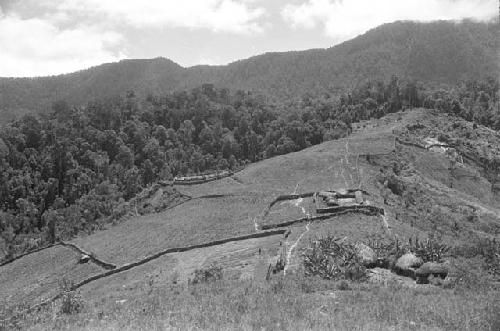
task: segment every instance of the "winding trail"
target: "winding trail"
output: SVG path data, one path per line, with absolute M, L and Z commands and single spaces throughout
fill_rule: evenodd
M 305 234 L 309 232 L 310 230 L 310 222 L 306 225 L 305 230 L 289 248 L 287 251 L 286 259 L 286 263 L 284 267 L 284 274 L 285 276 L 288 268 L 289 268 L 293 250 L 297 247 L 298 244 Z M 289 245 L 287 244 L 289 243 L 285 242 L 286 245 Z
M 288 268 L 289 268 L 292 255 L 293 251 L 297 246 L 300 241 L 303 237 L 304 235 L 310 231 L 310 227 L 311 221 L 306 225 L 305 230 L 297 239 L 293 245 L 291 245 L 287 252 L 286 257 L 286 262 L 283 270 L 284 274 L 285 276 Z M 297 199 L 296 199 L 294 203 L 293 203 L 295 207 L 301 208 L 302 213 L 304 214 L 307 219 L 310 219 L 310 215 L 306 210 L 301 204 L 303 202 L 303 198 L 301 197 Z M 294 193 L 295 193 L 299 185 L 298 182 L 295 190 Z M 286 240 L 285 245 L 289 244 Z
M 385 213 L 380 215 L 382 220 L 382 222 L 384 226 L 384 227 L 390 236 L 391 233 L 392 235 L 392 231 L 390 226 L 387 220 L 387 215 L 386 217 Z

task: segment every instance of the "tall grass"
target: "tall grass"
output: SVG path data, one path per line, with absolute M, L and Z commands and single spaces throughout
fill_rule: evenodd
M 500 330 L 500 298 L 498 289 L 462 289 L 448 290 L 424 286 L 417 289 L 409 289 L 395 286 L 383 287 L 359 283 L 351 283 L 348 290 L 339 291 L 337 282 L 321 280 L 316 277 L 297 277 L 276 278 L 267 283 L 253 280 L 239 281 L 220 280 L 185 286 L 173 285 L 160 286 L 124 303 L 110 302 L 99 302 L 86 306 L 83 312 L 74 315 L 54 314 L 56 307 L 28 316 L 17 322 L 19 328 L 31 330 L 261 330 Z

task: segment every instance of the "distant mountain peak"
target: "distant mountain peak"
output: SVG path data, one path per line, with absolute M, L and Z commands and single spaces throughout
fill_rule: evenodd
M 0 78 L 0 118 L 9 118 L 22 112 L 49 109 L 52 102 L 62 99 L 75 104 L 82 104 L 95 99 L 121 94 L 133 89 L 139 96 L 148 93 L 163 93 L 198 86 L 204 83 L 212 83 L 220 87 L 258 91 L 279 98 L 287 98 L 311 92 L 324 92 L 330 89 L 341 90 L 367 80 L 386 80 L 393 75 L 403 78 L 426 82 L 450 84 L 469 78 L 483 78 L 498 72 L 498 21 L 490 23 L 440 21 L 428 23 L 421 23 L 410 21 L 399 21 L 379 26 L 355 38 L 330 48 L 285 52 L 270 52 L 221 66 L 203 65 L 185 68 L 171 60 L 163 57 L 148 59 L 125 59 L 118 62 L 105 64 L 70 74 L 32 79 L 28 78 L 14 79 Z

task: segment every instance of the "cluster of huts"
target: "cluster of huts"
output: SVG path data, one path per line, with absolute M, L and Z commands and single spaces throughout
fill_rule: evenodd
M 233 174 L 231 171 L 225 170 L 223 171 L 211 174 L 200 175 L 190 176 L 175 177 L 174 180 L 174 184 L 185 185 L 202 183 L 219 179 L 230 176 Z
M 357 210 L 367 213 L 383 213 L 382 209 L 370 205 L 368 200 L 364 197 L 369 194 L 359 189 L 347 189 L 349 190 L 335 191 L 321 191 L 316 193 L 313 198 L 316 206 L 316 212 L 320 214 L 325 213 L 339 212 Z
M 316 196 L 315 200 L 321 199 L 325 205 L 329 207 L 342 206 L 347 206 L 362 205 L 365 203 L 364 194 L 366 193 L 361 190 L 357 190 L 349 189 L 350 190 L 338 191 L 322 191 L 318 192 Z

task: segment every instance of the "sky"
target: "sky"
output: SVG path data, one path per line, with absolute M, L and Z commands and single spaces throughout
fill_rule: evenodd
M 251 0 L 0 0 L 0 77 L 27 77 L 53 75 L 77 71 L 93 66 L 128 58 L 145 58 L 166 57 L 185 67 L 201 64 L 220 65 L 267 52 L 327 48 L 357 36 L 379 25 L 400 20 L 410 20 L 421 21 L 470 19 L 484 21 L 498 18 L 498 0 Z

